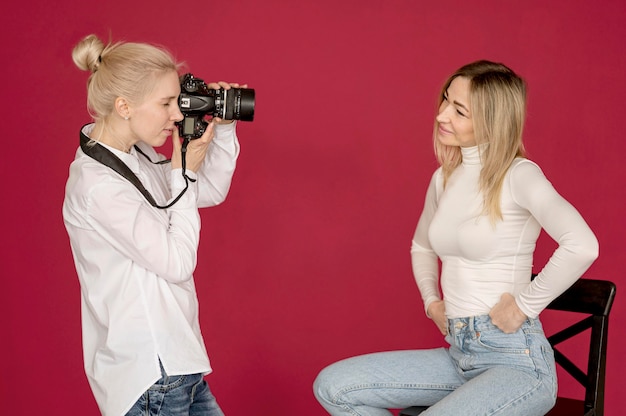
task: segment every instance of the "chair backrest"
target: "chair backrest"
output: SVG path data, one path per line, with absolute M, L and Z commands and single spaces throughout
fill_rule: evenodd
M 604 397 L 608 325 L 609 314 L 612 306 L 616 291 L 616 285 L 610 281 L 589 279 L 579 279 L 573 285 L 550 304 L 547 309 L 588 314 L 586 318 L 548 337 L 554 349 L 556 362 L 585 387 L 585 413 L 593 409 L 594 415 L 601 416 L 604 412 Z M 587 371 L 583 372 L 576 365 L 557 349 L 556 345 L 581 333 L 587 329 L 591 329 Z

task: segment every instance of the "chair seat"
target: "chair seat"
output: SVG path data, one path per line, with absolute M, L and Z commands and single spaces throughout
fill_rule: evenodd
M 584 402 L 585 401 L 559 397 L 554 408 L 550 412 L 545 415 L 547 416 L 561 416 L 584 415 Z M 397 416 L 417 416 L 429 408 L 426 406 L 414 406 L 402 410 Z
M 428 409 L 428 406 L 415 406 L 407 408 L 406 408 L 401 411 L 398 415 L 399 416 L 417 416 L 421 414 L 424 411 Z
M 558 397 L 555 407 L 551 411 L 546 414 L 546 416 L 561 416 L 580 415 L 584 415 L 584 401 L 574 399 Z

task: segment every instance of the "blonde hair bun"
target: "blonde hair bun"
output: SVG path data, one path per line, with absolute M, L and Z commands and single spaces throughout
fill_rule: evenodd
M 102 41 L 94 34 L 90 34 L 81 40 L 74 48 L 72 52 L 72 57 L 75 64 L 79 69 L 92 72 L 96 72 L 101 62 L 101 55 L 105 47 Z

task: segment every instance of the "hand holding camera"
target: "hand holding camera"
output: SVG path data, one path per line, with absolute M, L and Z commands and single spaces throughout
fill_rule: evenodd
M 179 134 L 177 130 L 173 130 L 172 141 L 173 145 L 171 161 L 172 167 L 174 169 L 183 167 L 183 157 L 185 158 L 184 163 L 185 170 L 190 170 L 194 172 L 198 171 L 204 161 L 208 147 L 215 135 L 214 130 L 214 125 L 218 123 L 228 123 L 233 121 L 221 122 L 217 117 L 210 121 L 200 137 L 191 141 L 181 142 Z
M 247 89 L 247 84 L 241 85 L 237 83 L 229 83 L 221 81 L 215 83 L 209 83 L 206 85 L 210 88 L 217 90 L 223 89 L 224 90 L 230 90 L 231 88 L 235 89 Z M 235 119 L 223 119 L 218 116 L 213 116 L 211 122 L 218 124 L 228 124 L 232 123 Z M 246 121 L 248 120 L 243 120 Z

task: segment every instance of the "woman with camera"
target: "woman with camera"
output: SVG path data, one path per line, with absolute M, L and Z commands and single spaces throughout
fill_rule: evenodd
M 63 214 L 81 287 L 81 304 L 85 371 L 101 412 L 106 415 L 202 415 L 217 416 L 223 414 L 203 377 L 212 371 L 199 326 L 198 303 L 193 275 L 196 266 L 200 229 L 199 208 L 220 204 L 228 193 L 239 152 L 234 122 L 214 118 L 200 137 L 189 142 L 184 157 L 176 123 L 184 119 L 178 105 L 180 88 L 177 65 L 171 55 L 161 48 L 142 43 L 105 44 L 94 35 L 88 35 L 74 47 L 73 60 L 80 69 L 90 71 L 87 104 L 94 121 L 80 130 L 81 144 L 70 167 L 63 207 Z M 153 149 L 163 145 L 171 136 L 173 147 L 170 163 Z M 239 85 L 220 82 L 208 85 L 214 89 L 235 87 Z
M 328 366 L 317 377 L 313 389 L 318 400 L 331 415 L 391 415 L 387 410 L 416 406 L 430 406 L 422 415 L 454 416 L 492 415 L 523 416 L 544 415 L 555 404 L 557 385 L 553 353 L 537 316 L 545 307 L 580 277 L 598 256 L 598 243 L 593 233 L 575 208 L 557 193 L 536 164 L 526 159 L 522 138 L 526 101 L 526 83 L 505 65 L 480 60 L 462 67 L 449 78 L 441 90 L 433 135 L 436 155 L 440 165 L 432 177 L 411 247 L 413 271 L 427 314 L 450 345 L 446 348 L 383 352 L 349 358 Z M 542 228 L 560 245 L 535 279 L 531 281 L 535 244 Z M 438 261 L 442 264 L 440 277 Z M 444 296 L 439 293 L 439 282 Z

